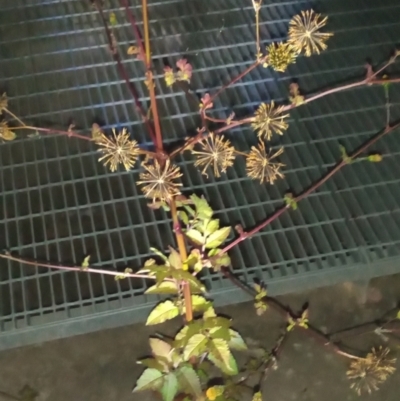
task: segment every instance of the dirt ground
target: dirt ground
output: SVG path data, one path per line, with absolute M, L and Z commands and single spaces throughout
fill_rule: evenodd
M 124 327 L 6 351 L 0 353 L 0 399 L 17 394 L 26 384 L 40 392 L 37 401 L 71 401 L 150 400 L 155 398 L 152 394 L 132 394 L 131 390 L 142 369 L 135 361 L 148 352 L 147 337 L 156 330 L 142 325 L 133 325 Z M 350 390 L 346 374 L 348 360 L 328 351 L 301 332 L 294 332 L 291 336 L 278 362 L 278 369 L 270 373 L 263 387 L 264 399 L 278 401 L 308 401 L 319 400 L 330 401 L 363 399 Z M 348 282 L 331 287 L 317 289 L 279 298 L 283 302 L 298 311 L 306 301 L 310 301 L 310 321 L 322 331 L 332 332 L 379 318 L 387 311 L 396 307 L 400 299 L 400 275 L 372 280 L 369 284 Z M 262 317 L 258 317 L 251 303 L 246 303 L 219 309 L 220 311 L 233 317 L 235 326 L 245 338 L 255 340 L 267 348 L 272 348 L 284 323 L 281 317 L 270 310 Z M 372 401 L 398 401 L 399 370 L 384 383 L 379 391 L 367 397 Z M 351 339 L 348 345 L 361 352 L 383 343 L 382 339 L 372 333 Z M 156 328 L 165 333 L 171 333 L 177 328 L 176 322 Z M 389 344 L 396 353 L 396 344 Z

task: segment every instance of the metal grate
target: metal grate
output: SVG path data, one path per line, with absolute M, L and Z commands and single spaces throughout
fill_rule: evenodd
M 110 173 L 97 162 L 96 149 L 89 143 L 54 135 L 19 140 L 0 145 L 0 246 L 12 250 L 25 257 L 67 263 L 80 263 L 84 254 L 91 254 L 94 265 L 112 268 L 139 267 L 149 255 L 149 246 L 164 248 L 173 242 L 168 215 L 161 211 L 152 211 L 136 186 L 139 171 Z M 253 238 L 244 242 L 231 252 L 234 268 L 244 279 L 261 278 L 268 283 L 271 295 L 347 280 L 400 272 L 400 228 L 399 165 L 400 141 L 396 133 L 377 143 L 375 149 L 384 155 L 383 163 L 357 163 L 344 169 L 300 205 L 298 211 L 287 213 Z M 54 127 L 65 126 L 73 119 L 78 128 L 87 128 L 95 121 L 107 126 L 126 126 L 140 143 L 145 144 L 148 139 L 132 106 L 131 98 L 112 61 L 97 14 L 83 0 L 2 0 L 0 6 L 0 85 L 10 96 L 12 109 L 22 117 L 38 125 Z M 223 179 L 205 178 L 194 168 L 188 155 L 177 160 L 185 174 L 183 180 L 187 193 L 195 192 L 205 194 L 223 222 L 251 227 L 281 206 L 283 194 L 289 190 L 297 192 L 308 186 L 339 158 L 339 143 L 351 151 L 384 126 L 385 108 L 382 88 L 367 87 L 333 95 L 292 112 L 289 131 L 273 144 L 285 146 L 286 179 L 273 186 L 261 186 L 246 177 L 243 161 L 238 160 Z M 260 102 L 287 98 L 287 86 L 294 77 L 307 92 L 362 74 L 366 56 L 372 56 L 375 63 L 385 60 L 400 36 L 399 5 L 398 0 L 348 2 L 263 0 L 261 33 L 265 44 L 285 36 L 289 19 L 301 10 L 311 8 L 329 15 L 329 29 L 335 32 L 327 51 L 318 57 L 302 58 L 283 75 L 260 67 L 222 95 L 215 104 L 216 116 L 224 117 L 234 110 L 238 116 L 252 113 Z M 109 277 L 52 271 L 0 261 L 0 349 L 122 325 L 142 320 L 157 298 L 144 295 L 146 282 L 138 280 L 116 281 Z M 155 70 L 160 73 L 165 63 L 172 65 L 184 54 L 195 68 L 191 88 L 199 95 L 213 90 L 251 64 L 254 56 L 254 25 L 251 1 L 225 0 L 151 0 L 149 9 Z M 163 130 L 167 144 L 193 133 L 199 123 L 196 104 L 191 104 L 183 93 L 165 87 L 159 74 L 156 79 Z M 133 38 L 118 0 L 109 0 L 108 4 L 117 17 L 115 32 L 125 64 L 144 101 L 149 102 L 143 82 L 143 66 L 125 53 Z M 247 299 L 218 275 L 209 273 L 204 279 L 218 304 L 234 303 Z M 229 133 L 234 145 L 246 150 L 256 143 L 256 136 L 249 128 Z M 400 117 L 399 87 L 391 89 L 393 119 Z M 139 2 L 131 0 L 134 12 L 140 16 Z

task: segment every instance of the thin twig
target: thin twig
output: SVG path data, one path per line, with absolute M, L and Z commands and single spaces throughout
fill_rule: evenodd
M 3 108 L 3 110 L 7 113 L 14 119 L 19 122 L 22 126 L 26 126 L 26 124 L 17 116 L 8 109 L 7 108 Z
M 386 128 L 366 142 L 366 143 L 351 155 L 349 155 L 347 160 L 343 160 L 336 164 L 334 168 L 327 173 L 319 180 L 312 185 L 307 189 L 297 196 L 293 198 L 293 203 L 298 203 L 321 186 L 340 170 L 342 168 L 348 164 L 348 160 L 354 160 L 361 154 L 365 152 L 368 148 L 374 144 L 384 136 L 400 127 L 400 123 L 398 123 L 393 126 Z M 251 230 L 241 232 L 240 236 L 222 249 L 219 254 L 219 256 L 227 252 L 241 242 L 257 233 L 279 217 L 287 210 L 291 207 L 287 203 L 269 217 Z
M 88 141 L 93 141 L 92 137 L 85 136 L 72 131 L 59 130 L 50 128 L 46 128 L 31 126 L 23 125 L 25 126 L 17 127 L 12 127 L 11 130 L 26 130 L 24 129 L 32 130 L 44 133 L 45 134 L 53 134 L 51 133 L 61 134 L 69 137 L 73 137 Z
M 143 274 L 128 273 L 122 272 L 115 272 L 108 270 L 87 267 L 67 266 L 58 265 L 50 263 L 45 262 L 41 262 L 30 260 L 24 258 L 14 257 L 9 254 L 0 254 L 0 258 L 21 263 L 21 264 L 38 267 L 42 267 L 56 270 L 69 271 L 75 271 L 85 273 L 91 273 L 108 275 L 135 278 L 150 279 L 154 281 L 155 277 Z
M 104 14 L 101 4 L 99 4 L 99 0 L 95 0 L 96 5 L 107 37 L 108 45 L 111 52 L 114 60 L 117 64 L 118 70 L 121 76 L 124 80 L 134 100 L 135 105 L 138 112 L 141 116 L 142 120 L 145 124 L 152 140 L 155 144 L 155 136 L 153 128 L 140 102 L 138 94 L 135 87 L 131 81 L 130 82 L 129 76 L 122 62 L 121 58 L 115 45 L 115 39 L 112 34 L 109 27 Z

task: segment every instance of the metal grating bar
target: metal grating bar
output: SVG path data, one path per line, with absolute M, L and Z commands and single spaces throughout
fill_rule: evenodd
M 152 211 L 137 186 L 138 171 L 109 173 L 97 161 L 96 149 L 90 144 L 58 136 L 47 136 L 0 145 L 0 213 L 1 245 L 24 256 L 67 263 L 78 263 L 89 253 L 95 265 L 109 268 L 138 267 L 151 255 L 150 247 L 164 248 L 174 243 L 169 216 L 163 211 Z M 271 295 L 347 280 L 396 273 L 400 254 L 400 209 L 398 191 L 400 142 L 394 134 L 385 138 L 373 149 L 385 156 L 382 164 L 356 163 L 343 170 L 302 203 L 297 211 L 291 211 L 231 252 L 234 270 L 245 280 L 265 279 Z M 14 111 L 29 121 L 48 126 L 67 126 L 73 119 L 78 128 L 87 128 L 95 121 L 106 127 L 126 127 L 141 144 L 146 145 L 149 140 L 132 105 L 130 96 L 113 63 L 96 13 L 79 0 L 2 0 L 0 8 L 0 87 L 8 91 Z M 312 183 L 340 158 L 339 143 L 352 151 L 384 125 L 385 107 L 382 88 L 367 87 L 333 95 L 291 112 L 289 131 L 282 137 L 274 138 L 273 147 L 284 146 L 285 179 L 274 186 L 262 186 L 246 178 L 244 161 L 239 159 L 223 178 L 204 177 L 193 167 L 191 155 L 176 159 L 186 175 L 182 178 L 186 193 L 203 193 L 217 212 L 222 224 L 241 224 L 249 228 L 264 219 L 280 206 L 284 192 L 298 192 Z M 289 19 L 301 10 L 311 7 L 330 16 L 330 27 L 335 33 L 326 52 L 318 57 L 302 57 L 283 75 L 260 67 L 218 97 L 213 110 L 215 117 L 226 118 L 232 110 L 239 116 L 251 114 L 261 102 L 285 100 L 293 76 L 309 92 L 334 82 L 362 74 L 365 57 L 373 55 L 375 60 L 385 60 L 400 34 L 400 24 L 397 17 L 400 7 L 396 0 L 386 0 L 384 4 L 363 0 L 362 5 L 344 1 L 263 1 L 261 31 L 264 44 L 284 38 Z M 195 66 L 191 88 L 197 97 L 214 90 L 251 64 L 254 56 L 254 23 L 251 2 L 245 4 L 236 0 L 200 1 L 163 0 L 150 2 L 151 33 L 162 126 L 167 143 L 174 142 L 194 132 L 199 123 L 197 105 L 187 99 L 183 93 L 165 87 L 162 77 L 163 63 L 173 64 L 183 55 Z M 28 267 L 2 261 L 0 267 L 0 349 L 140 321 L 159 297 L 144 295 L 147 283 L 143 280 L 115 282 L 112 277 L 92 276 Z M 124 62 L 145 103 L 149 101 L 143 82 L 143 68 L 139 62 L 126 55 L 126 49 L 132 42 L 130 27 L 117 0 L 109 0 L 110 6 L 117 17 L 116 35 Z M 206 282 L 218 305 L 246 300 L 220 274 L 210 272 L 204 275 Z M 250 128 L 232 130 L 227 136 L 242 151 L 248 150 L 258 141 Z M 399 91 L 391 90 L 393 120 L 399 117 Z M 135 3 L 131 8 L 140 15 L 140 6 Z

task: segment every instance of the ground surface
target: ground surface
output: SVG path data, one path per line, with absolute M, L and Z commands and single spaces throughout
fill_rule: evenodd
M 154 398 L 151 394 L 141 395 L 131 394 L 132 387 L 141 370 L 135 363 L 137 358 L 147 353 L 147 337 L 155 330 L 136 325 L 125 327 L 7 351 L 0 353 L 0 391 L 15 396 L 24 385 L 29 385 L 39 392 L 38 401 L 72 401 L 149 400 Z M 327 352 L 302 333 L 293 333 L 280 359 L 279 368 L 268 376 L 264 388 L 264 399 L 279 401 L 323 400 L 328 401 L 364 399 L 358 397 L 350 390 L 345 374 L 347 367 L 347 360 Z M 378 318 L 388 310 L 395 307 L 400 299 L 400 275 L 373 280 L 368 286 L 364 283 L 347 283 L 284 297 L 280 300 L 296 309 L 306 301 L 310 301 L 311 322 L 322 330 L 331 332 Z M 235 325 L 245 337 L 260 341 L 269 348 L 277 338 L 282 320 L 275 312 L 269 311 L 263 318 L 257 317 L 251 304 L 240 304 L 220 310 L 234 318 Z M 372 401 L 399 401 L 398 385 L 400 377 L 400 369 L 382 386 L 381 390 L 367 398 Z M 363 335 L 348 344 L 359 350 L 366 350 L 382 341 L 375 335 Z M 173 331 L 175 326 L 170 324 L 162 327 L 166 333 Z

